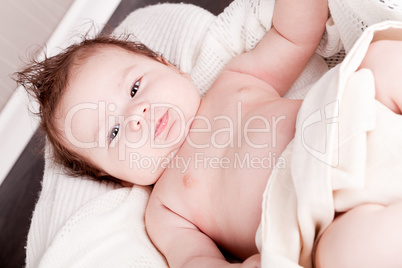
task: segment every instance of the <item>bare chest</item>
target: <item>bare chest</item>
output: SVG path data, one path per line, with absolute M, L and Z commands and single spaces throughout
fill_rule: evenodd
M 203 99 L 200 109 L 185 143 L 174 158 L 158 183 L 162 202 L 168 207 L 194 224 L 202 231 L 209 236 L 219 245 L 236 255 L 249 254 L 255 253 L 254 238 L 260 219 L 262 195 L 269 177 L 274 166 L 282 161 L 280 157 L 282 152 L 293 137 L 296 117 L 301 102 L 274 97 L 258 87 L 243 87 L 230 93 L 222 91 L 212 92 Z

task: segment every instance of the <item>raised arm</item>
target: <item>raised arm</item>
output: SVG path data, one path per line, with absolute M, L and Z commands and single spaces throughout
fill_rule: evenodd
M 267 82 L 282 96 L 283 96 L 301 73 L 318 46 L 325 28 L 325 24 L 328 16 L 328 11 L 327 0 L 276 0 L 273 17 L 273 26 L 254 49 L 235 58 L 225 68 L 229 70 L 249 74 Z

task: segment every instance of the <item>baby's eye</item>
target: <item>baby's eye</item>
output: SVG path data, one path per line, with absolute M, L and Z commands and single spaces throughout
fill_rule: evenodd
M 113 127 L 109 134 L 108 140 L 109 142 L 109 145 L 117 135 L 119 131 L 120 126 L 118 125 L 117 125 Z
M 139 80 L 135 82 L 131 90 L 131 93 L 130 94 L 132 98 L 133 98 L 139 89 L 140 84 L 140 80 Z

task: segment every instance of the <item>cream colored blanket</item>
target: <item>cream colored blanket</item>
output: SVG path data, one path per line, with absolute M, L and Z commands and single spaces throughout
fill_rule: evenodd
M 402 200 L 402 138 L 402 116 L 397 115 L 376 100 L 374 78 L 370 70 L 364 69 L 356 71 L 365 55 L 369 45 L 373 38 L 402 40 L 402 22 L 385 22 L 368 28 L 351 49 L 343 63 L 327 72 L 313 87 L 305 98 L 298 116 L 295 137 L 282 156 L 285 160 L 273 171 L 264 194 L 262 221 L 256 239 L 262 254 L 263 267 L 312 267 L 313 253 L 316 242 L 334 218 L 334 212 L 343 212 L 361 204 L 370 203 L 390 204 Z
M 70 178 L 47 158 L 41 193 L 33 215 L 27 243 L 27 267 L 165 267 L 166 263 L 163 257 L 153 246 L 146 233 L 144 223 L 144 211 L 150 192 L 150 187 L 123 188 L 113 182 L 101 183 L 92 181 L 85 178 Z M 216 17 L 207 11 L 191 5 L 176 5 L 162 4 L 136 11 L 127 18 L 118 29 L 116 34 L 123 32 L 133 33 L 144 43 L 190 74 L 201 94 L 205 93 L 227 61 L 238 54 L 253 48 L 270 27 L 274 0 L 235 0 L 222 14 Z M 365 18 L 352 23 L 344 15 L 345 9 L 354 19 L 360 18 L 349 5 L 362 0 L 329 0 L 333 18 L 328 20 L 326 33 L 317 52 L 289 93 L 287 97 L 302 98 L 316 81 L 327 72 L 328 68 L 321 56 L 330 57 L 343 48 L 351 47 L 362 31 L 361 26 Z M 286 260 L 292 264 L 297 263 L 297 257 L 301 256 L 301 263 L 307 263 L 314 242 L 309 235 L 301 241 L 297 239 L 294 227 L 297 219 L 287 215 L 293 215 L 283 209 L 282 217 L 274 220 L 283 230 L 272 241 L 267 243 L 262 249 L 264 264 L 267 260 L 271 267 L 287 267 L 277 259 Z M 304 203 L 297 203 L 298 214 L 302 211 L 299 207 L 307 207 L 313 204 L 315 209 L 312 214 L 307 209 L 303 215 L 309 215 L 299 222 L 308 235 L 316 224 L 314 212 L 322 210 L 315 206 L 314 199 Z M 376 0 L 365 0 L 366 10 L 375 10 L 384 16 L 381 20 L 400 14 L 400 9 L 387 9 L 385 4 L 378 4 Z M 306 131 L 305 147 L 310 149 L 309 157 L 317 150 L 316 157 L 321 157 L 319 148 L 309 140 L 312 134 Z M 269 234 L 277 226 L 263 223 Z M 299 243 L 304 243 L 306 251 L 300 252 Z M 349 36 L 345 33 L 352 31 L 357 35 Z M 299 170 L 300 174 L 310 174 L 303 170 Z M 261 238 L 265 243 L 269 237 L 265 236 Z M 310 171 L 313 175 L 323 171 Z M 310 116 L 314 110 L 304 113 Z M 306 130 L 310 130 L 312 125 L 307 125 Z M 297 147 L 297 138 L 292 145 Z M 289 225 L 288 233 L 283 231 Z M 279 180 L 271 180 L 272 184 Z M 324 222 L 330 221 L 328 216 Z

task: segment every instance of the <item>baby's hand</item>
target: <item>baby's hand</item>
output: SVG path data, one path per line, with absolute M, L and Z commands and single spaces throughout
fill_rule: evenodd
M 255 254 L 245 260 L 240 266 L 242 268 L 260 268 L 261 266 L 261 255 L 259 254 Z

